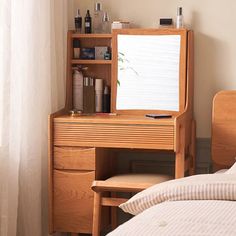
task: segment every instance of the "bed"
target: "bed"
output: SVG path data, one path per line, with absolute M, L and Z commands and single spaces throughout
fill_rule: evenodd
M 197 175 L 169 181 L 153 186 L 137 194 L 126 202 L 119 206 L 124 211 L 134 215 L 134 217 L 107 235 L 112 236 L 142 236 L 146 235 L 151 236 L 193 235 L 236 236 L 236 166 L 235 162 L 236 150 L 236 91 L 221 91 L 214 96 L 212 114 L 212 159 L 214 172 L 223 169 L 228 169 L 214 174 Z

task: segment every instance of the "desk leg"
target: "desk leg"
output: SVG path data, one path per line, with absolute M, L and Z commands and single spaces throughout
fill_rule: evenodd
M 194 120 L 192 120 L 191 127 L 191 141 L 190 148 L 189 152 L 191 160 L 190 173 L 190 175 L 194 175 L 195 173 L 196 151 L 196 121 Z
M 175 163 L 175 178 L 180 178 L 184 177 L 185 171 L 185 134 L 185 129 L 184 127 L 180 127 L 180 131 L 179 140 L 180 138 L 179 146 L 180 144 L 177 154 L 176 152 Z

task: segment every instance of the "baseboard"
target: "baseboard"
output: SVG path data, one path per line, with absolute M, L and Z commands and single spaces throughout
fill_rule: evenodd
M 210 173 L 212 164 L 211 157 L 211 139 L 209 138 L 199 138 L 197 139 L 196 148 L 196 173 L 200 174 L 209 173 Z

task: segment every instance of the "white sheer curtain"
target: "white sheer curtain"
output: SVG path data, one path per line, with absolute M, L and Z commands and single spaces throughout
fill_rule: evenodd
M 47 236 L 47 115 L 64 105 L 64 89 L 66 49 L 67 15 L 67 0 L 0 0 L 0 236 Z

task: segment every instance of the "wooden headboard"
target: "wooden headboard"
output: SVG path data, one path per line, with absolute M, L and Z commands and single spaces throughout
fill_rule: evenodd
M 216 94 L 213 101 L 212 118 L 212 152 L 213 170 L 217 170 L 221 168 L 227 168 L 233 165 L 235 161 L 236 153 L 236 90 L 229 91 L 221 91 Z

